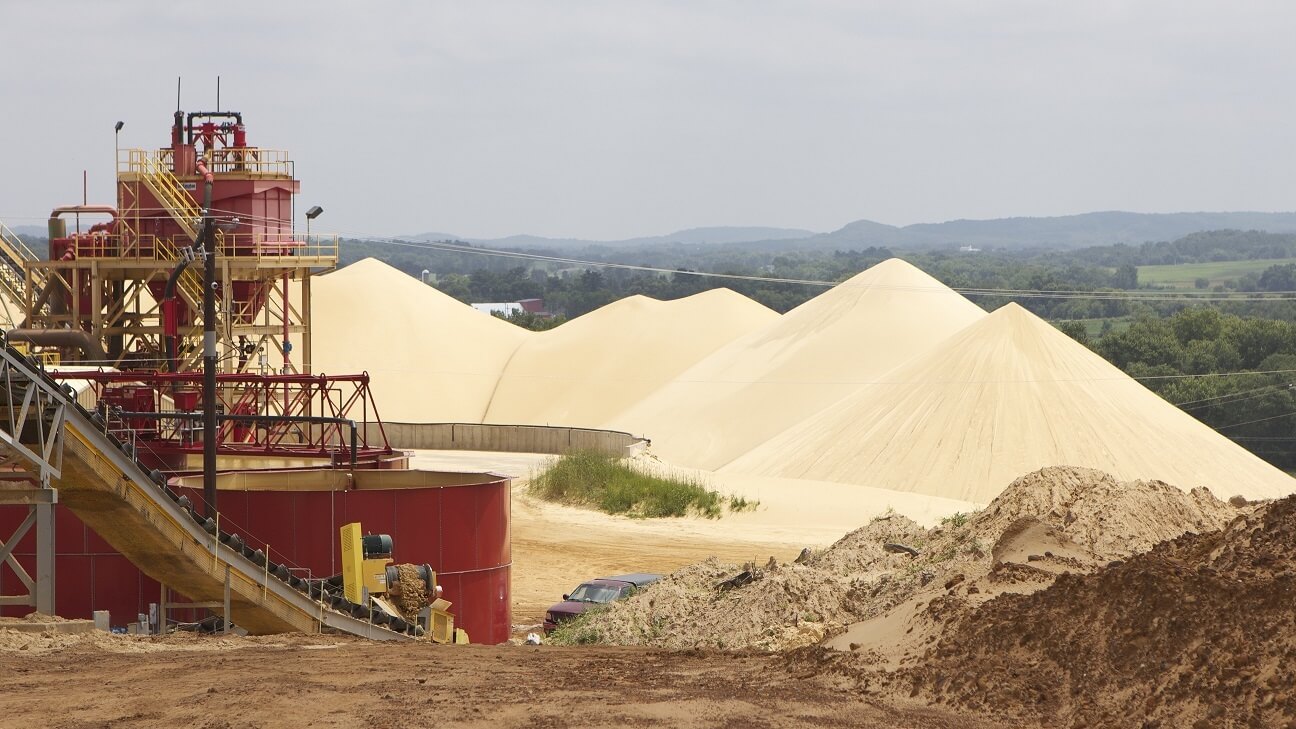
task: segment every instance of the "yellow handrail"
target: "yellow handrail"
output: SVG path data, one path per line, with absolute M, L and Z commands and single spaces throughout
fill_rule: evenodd
M 24 305 L 25 274 L 26 262 L 37 260 L 36 254 L 10 229 L 0 221 L 0 279 L 0 286 L 6 295 L 3 305 L 4 315 L 8 320 L 8 325 L 12 327 L 17 325 L 14 314 L 9 308 L 11 303 L 20 308 Z M 44 287 L 46 278 L 42 272 L 33 271 L 33 282 L 40 287 Z

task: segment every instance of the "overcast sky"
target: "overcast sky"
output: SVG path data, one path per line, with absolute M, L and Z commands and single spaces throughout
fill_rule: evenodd
M 38 225 L 53 206 L 80 199 L 81 169 L 89 170 L 90 201 L 112 201 L 113 123 L 123 120 L 122 147 L 158 147 L 167 144 L 177 76 L 183 77 L 182 107 L 192 111 L 215 106 L 215 76 L 222 76 L 222 107 L 244 112 L 251 144 L 290 150 L 303 186 L 297 210 L 317 204 L 327 209 L 316 229 L 379 235 L 440 231 L 474 237 L 530 234 L 609 239 L 708 225 L 770 225 L 828 231 L 861 217 L 891 224 L 1119 209 L 1147 212 L 1296 209 L 1296 77 L 1296 4 L 1285 2 L 832 1 L 634 2 L 227 2 L 217 3 L 0 0 L 0 150 L 0 221 Z

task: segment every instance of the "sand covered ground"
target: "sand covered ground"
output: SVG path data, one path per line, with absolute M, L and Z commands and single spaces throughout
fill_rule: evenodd
M 971 510 L 972 504 L 933 504 L 909 494 L 881 494 L 878 506 L 857 513 L 831 507 L 832 498 L 804 499 L 805 483 L 775 479 L 717 478 L 706 483 L 725 494 L 740 493 L 762 502 L 753 512 L 727 513 L 721 518 L 636 519 L 550 503 L 528 495 L 528 478 L 551 462 L 554 456 L 539 454 L 504 454 L 484 452 L 415 451 L 411 467 L 432 470 L 490 470 L 514 476 L 512 511 L 512 573 L 513 621 L 523 633 L 543 621 L 544 611 L 582 581 L 595 577 L 636 572 L 668 573 L 712 557 L 731 562 L 793 559 L 802 549 L 827 546 L 870 517 L 889 508 L 888 496 L 898 496 L 924 523 L 933 524 L 948 510 Z M 843 484 L 821 484 L 828 496 L 849 496 Z M 637 463 L 673 472 L 682 472 L 641 456 Z
M 886 260 L 781 316 L 723 288 L 670 303 L 632 296 L 546 332 L 532 333 L 472 309 L 371 258 L 319 279 L 314 286 L 316 372 L 370 371 L 381 414 L 388 420 L 422 422 L 513 422 L 621 429 L 649 437 L 654 455 L 675 467 L 693 469 L 733 491 L 761 499 L 768 515 L 788 507 L 786 518 L 817 518 L 820 512 L 862 520 L 888 505 L 915 519 L 927 519 L 991 500 L 1013 477 L 1051 464 L 1099 468 L 1126 480 L 1160 479 L 1184 489 L 1206 486 L 1218 497 L 1273 498 L 1296 492 L 1296 481 L 1182 412 L 1049 325 L 1012 303 L 990 314 L 904 261 Z

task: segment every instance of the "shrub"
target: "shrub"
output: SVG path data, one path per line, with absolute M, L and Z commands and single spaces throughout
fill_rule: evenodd
M 540 498 L 561 503 L 591 507 L 609 513 L 641 518 L 678 517 L 693 513 L 709 518 L 719 518 L 726 499 L 695 478 L 658 476 L 606 454 L 592 451 L 579 451 L 562 456 L 551 468 L 532 479 L 530 490 Z M 754 508 L 755 504 L 738 497 L 732 497 L 728 500 L 732 511 Z

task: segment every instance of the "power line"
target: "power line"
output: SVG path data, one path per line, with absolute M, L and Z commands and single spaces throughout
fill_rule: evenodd
M 1276 391 L 1293 387 L 1291 382 L 1278 385 L 1273 385 L 1204 399 L 1187 403 L 1174 403 L 1179 407 L 1187 412 L 1218 405 L 1231 405 L 1276 393 L 1274 388 L 1280 388 Z M 1257 393 L 1241 397 L 1240 396 L 1249 393 Z M 1215 402 L 1221 400 L 1225 402 Z
M 1278 415 L 1262 418 L 1255 419 L 1223 426 L 1215 427 L 1215 430 L 1220 431 L 1236 427 L 1274 420 L 1291 416 L 1296 415 L 1296 410 Z

